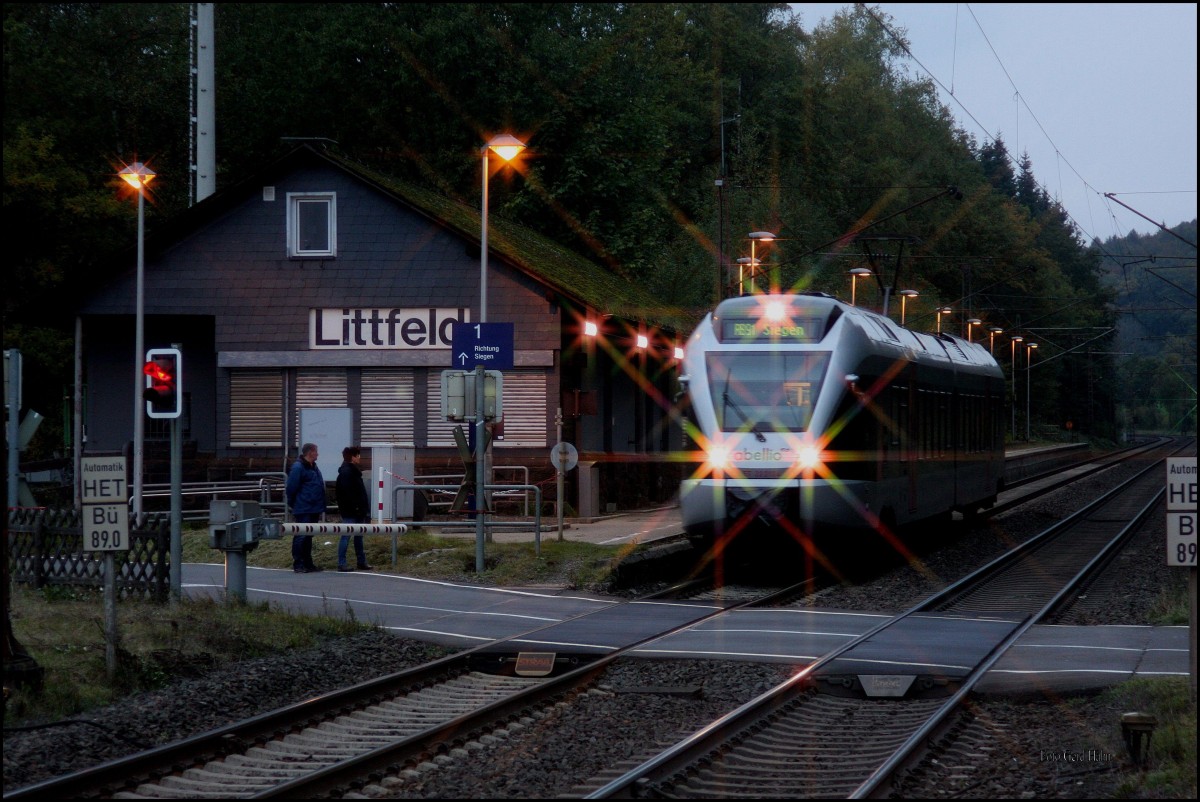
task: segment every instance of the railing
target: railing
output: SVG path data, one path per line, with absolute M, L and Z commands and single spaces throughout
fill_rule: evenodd
M 250 472 L 245 480 L 185 482 L 181 484 L 181 496 L 185 498 L 208 497 L 209 501 L 230 496 L 250 496 L 257 499 L 266 514 L 283 518 L 288 511 L 285 490 L 287 474 L 282 472 Z M 529 483 L 529 467 L 519 465 L 493 466 L 493 474 L 505 471 L 520 472 L 523 483 L 486 485 L 491 492 L 490 503 L 523 502 L 523 516 L 530 516 L 531 492 L 536 503 L 536 513 L 540 521 L 541 507 L 541 489 Z M 429 507 L 449 509 L 460 485 L 439 482 L 439 480 L 452 480 L 461 483 L 463 474 L 417 476 L 415 485 L 396 485 L 398 489 L 422 489 L 429 495 Z M 170 483 L 154 483 L 143 486 L 143 499 L 169 499 L 171 494 Z M 184 509 L 181 514 L 184 520 L 196 521 L 208 519 L 209 509 L 206 505 L 195 509 Z M 130 511 L 134 503 L 131 496 L 128 501 Z
M 181 497 L 209 497 L 210 501 L 232 495 L 255 495 L 265 511 L 282 516 L 286 510 L 286 500 L 284 492 L 286 473 L 247 473 L 248 480 L 190 482 L 181 484 Z M 171 494 L 170 483 L 156 483 L 143 486 L 143 499 L 158 498 L 170 499 Z M 202 509 L 182 510 L 182 517 L 186 520 L 208 520 L 209 508 L 205 505 Z M 129 506 L 132 511 L 133 498 L 129 497 Z M 279 500 L 273 500 L 277 491 Z
M 398 509 L 398 493 L 405 491 L 417 490 L 456 494 L 461 486 L 457 484 L 396 483 L 393 487 L 393 509 Z M 541 488 L 535 485 L 516 485 L 486 484 L 485 491 L 515 492 L 520 491 L 525 493 L 532 492 L 536 500 L 536 509 L 534 515 L 534 528 L 540 531 L 541 525 Z M 411 526 L 433 526 L 438 527 L 475 526 L 474 520 L 439 520 L 406 522 Z M 531 525 L 529 521 L 496 521 L 492 520 L 486 523 L 487 527 L 527 528 Z M 474 511 L 467 511 L 466 515 L 472 515 Z M 485 517 L 491 514 L 484 510 Z
M 430 507 L 435 507 L 449 509 L 452 504 L 459 485 L 449 485 L 440 480 L 454 480 L 461 482 L 464 474 L 425 475 L 416 477 L 417 487 L 428 492 Z M 524 506 L 523 515 L 529 516 L 530 489 L 537 489 L 529 483 L 529 470 L 527 466 L 515 465 L 493 466 L 493 474 L 502 471 L 516 471 L 521 473 L 522 482 L 519 484 L 505 485 L 506 489 L 493 493 L 492 504 L 514 501 L 519 497 L 523 498 Z M 540 490 L 537 491 L 538 507 L 540 512 Z M 488 485 L 490 489 L 500 485 Z M 404 489 L 413 489 L 407 485 Z
M 516 491 L 533 492 L 536 499 L 536 508 L 533 524 L 536 548 L 535 553 L 540 557 L 541 511 L 541 488 L 534 485 L 510 485 L 488 484 L 484 486 L 484 491 Z M 440 527 L 444 528 L 465 527 L 476 527 L 475 511 L 466 511 L 466 517 L 460 520 L 414 521 L 405 522 L 411 527 Z M 399 492 L 417 490 L 427 491 L 432 490 L 458 492 L 460 485 L 435 485 L 414 483 L 396 484 L 393 490 L 393 510 L 398 509 Z M 490 513 L 483 511 L 485 529 L 493 528 L 525 529 L 530 527 L 530 521 L 499 521 L 489 517 Z

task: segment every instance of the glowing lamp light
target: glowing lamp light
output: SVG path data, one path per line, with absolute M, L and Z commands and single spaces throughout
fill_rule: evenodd
M 780 322 L 785 318 L 786 312 L 786 307 L 784 303 L 780 301 L 771 301 L 766 305 L 764 314 L 767 319 L 772 322 Z
M 861 267 L 856 267 L 847 272 L 851 276 L 852 286 L 852 300 L 851 305 L 856 307 L 856 285 L 859 278 L 870 275 L 874 272 L 867 268 Z
M 584 334 L 587 336 L 596 336 L 598 333 L 598 325 L 593 321 L 585 321 L 584 328 Z
M 647 348 L 649 343 L 647 337 L 642 334 L 637 335 L 637 347 L 643 349 Z
M 677 346 L 674 349 L 674 356 L 676 360 L 682 361 L 685 355 L 684 348 Z
M 813 446 L 804 446 L 799 449 L 795 460 L 798 467 L 806 471 L 811 471 L 817 468 L 820 464 L 820 450 Z
M 135 162 L 119 171 L 118 175 L 132 187 L 139 190 L 147 185 L 156 177 L 156 173 L 152 171 L 149 167 L 141 162 Z
M 720 470 L 727 467 L 729 458 L 729 449 L 724 447 L 713 447 L 709 449 L 707 454 L 709 466 L 714 470 Z
M 494 137 L 487 143 L 487 147 L 506 161 L 510 161 L 525 149 L 526 145 L 520 140 L 509 134 L 502 134 Z

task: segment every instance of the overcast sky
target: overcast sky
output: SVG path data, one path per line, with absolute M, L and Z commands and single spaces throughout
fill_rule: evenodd
M 938 81 L 942 100 L 962 126 L 982 142 L 1000 135 L 1014 156 L 1029 153 L 1037 181 L 1064 206 L 1088 239 L 1157 231 L 1153 224 L 1104 196 L 1107 192 L 1152 220 L 1172 226 L 1197 217 L 1197 4 L 1090 4 L 935 4 L 873 3 L 893 18 L 892 26 L 906 29 L 915 61 L 908 62 L 915 74 Z M 850 3 L 794 3 L 807 31 Z

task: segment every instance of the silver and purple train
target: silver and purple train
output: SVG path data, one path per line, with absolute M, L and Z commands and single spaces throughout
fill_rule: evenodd
M 886 535 L 903 526 L 928 519 L 948 520 L 954 510 L 969 516 L 992 505 L 1003 485 L 1006 378 L 986 347 L 952 335 L 913 332 L 876 313 L 817 293 L 751 295 L 724 300 L 706 317 L 687 342 L 681 378 L 688 398 L 686 433 L 698 467 L 682 484 L 680 498 L 683 521 L 690 536 L 726 543 L 769 530 L 802 544 L 824 533 L 874 530 Z

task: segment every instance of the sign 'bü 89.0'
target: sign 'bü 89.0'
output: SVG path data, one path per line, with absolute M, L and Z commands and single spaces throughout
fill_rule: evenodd
M 1167 472 L 1167 564 L 1173 566 L 1197 567 L 1197 457 L 1173 457 L 1166 460 Z
M 127 551 L 129 547 L 128 508 L 128 485 L 126 477 L 126 461 L 124 457 L 89 457 L 81 459 L 81 483 L 83 507 L 82 534 L 84 551 Z

